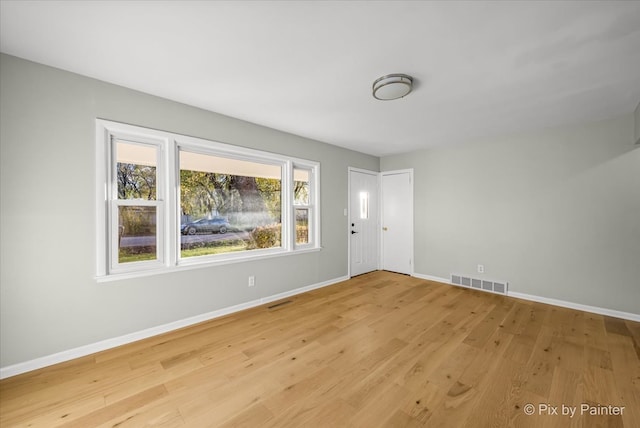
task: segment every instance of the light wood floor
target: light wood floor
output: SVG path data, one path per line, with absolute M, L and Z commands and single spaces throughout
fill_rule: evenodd
M 263 306 L 66 363 L 0 381 L 0 426 L 71 427 L 216 426 L 279 427 L 415 427 L 419 426 L 468 427 L 640 427 L 640 323 L 632 322 L 449 286 L 386 272 L 377 272 L 291 298 L 289 303 L 271 308 Z M 596 411 L 612 413 L 618 405 L 622 415 L 580 415 L 582 403 Z M 577 407 L 574 417 L 562 416 L 562 406 Z M 527 404 L 533 404 L 534 415 L 526 416 Z

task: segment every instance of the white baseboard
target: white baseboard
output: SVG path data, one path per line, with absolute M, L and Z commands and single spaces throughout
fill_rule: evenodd
M 604 315 L 633 321 L 640 322 L 640 314 L 631 313 L 615 310 L 593 306 L 580 304 L 572 302 L 516 292 L 508 290 L 507 296 L 556 306 Z M 451 283 L 449 279 L 427 275 L 414 273 L 414 277 L 455 286 L 457 285 Z
M 438 282 L 444 283 L 450 285 L 456 285 L 451 283 L 449 279 L 434 276 L 422 274 L 414 273 L 412 276 L 422 279 Z
M 269 296 L 232 306 L 154 327 L 117 337 L 78 347 L 28 361 L 0 368 L 0 379 L 3 379 L 38 369 L 113 348 L 144 339 L 206 321 L 265 304 L 270 302 L 324 287 L 347 280 L 349 276 L 343 276 L 326 281 Z
M 640 314 L 631 313 L 615 310 L 576 303 L 550 298 L 543 297 L 516 292 L 508 291 L 509 296 L 526 300 L 557 306 L 589 312 L 612 317 L 630 320 L 633 321 L 640 322 Z

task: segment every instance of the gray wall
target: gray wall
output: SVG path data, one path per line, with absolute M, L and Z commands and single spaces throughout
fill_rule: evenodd
M 640 314 L 640 150 L 633 150 L 634 117 L 630 114 L 612 120 L 506 138 L 472 142 L 452 148 L 428 150 L 381 159 L 381 171 L 408 168 L 415 168 L 415 273 L 447 278 L 453 271 L 509 281 L 512 291 L 610 309 Z M 477 274 L 477 264 L 485 264 L 485 275 Z
M 308 285 L 347 275 L 347 234 L 343 210 L 347 205 L 347 166 L 375 170 L 415 168 L 415 272 L 445 278 L 452 272 L 474 274 L 478 263 L 485 264 L 486 277 L 509 280 L 513 291 L 640 314 L 640 150 L 632 150 L 638 112 L 603 122 L 402 155 L 379 159 L 47 67 L 1 54 L 0 73 L 0 367 L 7 366 Z M 175 132 L 322 162 L 322 251 L 318 252 L 99 284 L 95 280 L 94 121 L 96 117 Z M 246 288 L 248 274 L 256 275 L 257 287 Z
M 274 130 L 5 55 L 0 58 L 0 142 L 1 175 L 0 320 L 0 366 L 7 366 L 190 317 L 293 289 L 337 278 L 347 274 L 347 234 L 343 209 L 347 207 L 347 166 L 378 170 L 380 159 Z M 100 284 L 95 281 L 95 117 L 164 130 L 314 160 L 321 162 L 322 251 Z M 249 274 L 256 275 L 256 287 L 249 289 L 246 282 Z
M 636 144 L 640 144 L 640 103 L 639 103 L 635 110 L 635 128 L 634 139 L 636 143 Z

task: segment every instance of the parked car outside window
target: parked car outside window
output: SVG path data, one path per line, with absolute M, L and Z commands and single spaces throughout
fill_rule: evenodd
M 199 233 L 216 233 L 225 234 L 230 228 L 229 222 L 225 218 L 217 217 L 212 219 L 200 219 L 196 221 L 183 224 L 181 227 L 181 233 L 184 235 L 188 234 L 193 235 Z

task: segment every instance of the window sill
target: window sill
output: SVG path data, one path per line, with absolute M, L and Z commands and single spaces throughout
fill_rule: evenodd
M 174 266 L 166 266 L 161 268 L 121 273 L 117 273 L 95 277 L 96 283 L 101 283 L 112 282 L 131 279 L 135 278 L 152 276 L 178 272 L 219 266 L 244 262 L 274 258 L 286 256 L 291 256 L 321 251 L 323 247 L 313 247 L 311 248 L 298 249 L 293 251 L 284 251 L 275 253 L 250 255 L 221 260 L 213 260 L 199 261 L 189 260 L 187 263 Z

